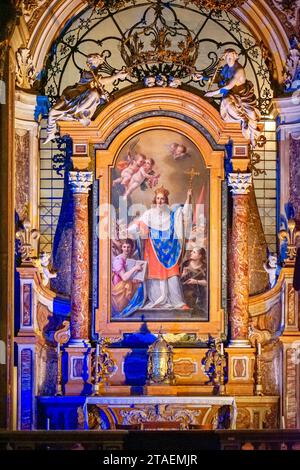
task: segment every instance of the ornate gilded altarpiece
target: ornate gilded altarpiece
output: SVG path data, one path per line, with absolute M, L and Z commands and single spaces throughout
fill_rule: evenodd
M 98 181 L 99 212 L 96 226 L 98 247 L 98 306 L 95 312 L 94 331 L 110 336 L 139 331 L 145 322 L 151 332 L 157 332 L 161 326 L 165 333 L 187 333 L 207 339 L 208 335 L 219 337 L 225 332 L 222 299 L 222 185 L 224 178 L 225 145 L 230 135 L 233 145 L 233 151 L 242 155 L 241 162 L 246 161 L 248 147 L 237 125 L 224 123 L 217 112 L 209 103 L 193 94 L 182 90 L 162 89 L 143 89 L 128 94 L 109 104 L 86 130 L 76 123 L 60 122 L 61 134 L 68 134 L 72 137 L 74 148 L 80 148 L 80 144 L 89 145 L 91 156 L 95 155 L 95 176 Z M 137 240 L 137 227 L 131 227 L 142 219 L 143 213 L 154 207 L 153 198 L 161 186 L 169 191 L 168 207 L 175 211 L 174 219 L 180 217 L 175 210 L 184 211 L 188 190 L 192 190 L 191 219 L 191 228 L 178 261 L 179 269 L 178 279 L 182 287 L 184 298 L 179 308 L 167 306 L 147 307 L 153 298 L 149 293 L 148 272 L 152 270 L 150 253 L 143 282 L 127 284 L 118 279 L 118 261 L 126 238 L 135 238 L 127 256 L 132 260 L 145 260 L 145 240 Z M 202 289 L 199 307 L 192 290 L 186 289 L 184 274 L 192 253 L 201 260 L 201 271 Z M 131 183 L 124 185 L 130 155 L 149 163 L 149 169 L 143 185 Z M 87 161 L 86 156 L 73 155 L 74 164 L 79 168 Z M 159 230 L 156 253 L 166 248 L 162 234 Z M 127 203 L 128 223 L 120 216 L 122 205 Z M 199 233 L 195 233 L 195 217 L 199 217 L 197 228 Z M 141 286 L 146 284 L 146 293 L 140 294 Z M 124 304 L 124 295 L 130 293 Z M 118 292 L 118 287 L 125 287 Z
M 274 289 L 248 297 L 247 281 L 243 285 L 226 271 L 226 229 L 232 222 L 236 236 L 227 256 L 235 255 L 235 266 L 248 266 L 247 250 L 240 256 L 247 244 L 242 242 L 248 237 L 246 216 L 231 222 L 225 209 L 227 187 L 224 174 L 225 152 L 229 150 L 234 173 L 230 179 L 239 191 L 234 192 L 235 215 L 246 214 L 245 193 L 241 193 L 240 173 L 250 181 L 248 143 L 243 137 L 239 124 L 225 123 L 215 107 L 219 100 L 210 102 L 200 97 L 206 85 L 205 80 L 195 81 L 189 76 L 183 78 L 181 89 L 164 88 L 163 84 L 153 88 L 143 88 L 149 78 L 145 71 L 113 85 L 113 100 L 98 109 L 98 114 L 87 128 L 76 122 L 59 122 L 60 136 L 69 135 L 73 143 L 74 178 L 86 178 L 84 192 L 77 191 L 75 219 L 78 223 L 76 262 L 80 274 L 80 242 L 85 241 L 86 254 L 90 243 L 92 265 L 77 282 L 72 294 L 79 307 L 89 305 L 88 283 L 92 283 L 93 308 L 71 308 L 71 334 L 76 346 L 64 346 L 52 332 L 59 326 L 51 320 L 57 315 L 58 302 L 67 310 L 69 303 L 44 286 L 35 266 L 21 266 L 21 328 L 16 339 L 19 353 L 18 406 L 20 429 L 31 429 L 34 423 L 36 392 L 41 396 L 47 393 L 54 403 L 95 391 L 93 356 L 97 355 L 96 333 L 112 342 L 111 353 L 116 364 L 107 383 L 101 383 L 101 393 L 109 397 L 120 395 L 130 396 L 136 383 L 127 379 L 130 362 L 137 369 L 138 359 L 126 345 L 118 346 L 126 334 L 147 330 L 154 336 L 159 330 L 170 337 L 183 335 L 194 340 L 188 345 L 175 340 L 174 355 L 175 384 L 145 385 L 142 392 L 150 403 L 149 396 L 183 395 L 210 395 L 214 399 L 215 388 L 203 364 L 209 365 L 208 336 L 218 339 L 228 332 L 225 313 L 226 283 L 235 294 L 231 316 L 231 325 L 241 319 L 243 339 L 237 338 L 226 349 L 219 343 L 221 357 L 218 394 L 234 397 L 238 409 L 237 428 L 278 428 L 278 396 L 282 394 L 284 404 L 282 426 L 297 427 L 297 416 L 299 364 L 294 362 L 295 342 L 299 332 L 298 297 L 292 286 L 292 267 L 284 267 Z M 129 64 L 119 52 L 134 30 L 144 25 L 146 16 L 138 14 L 153 1 L 136 0 L 130 9 L 140 22 L 132 23 L 127 6 L 122 9 L 126 21 L 118 23 L 121 12 L 113 8 L 91 10 L 87 8 L 67 24 L 50 51 L 45 82 L 45 94 L 53 104 L 73 76 L 82 70 L 88 53 L 102 53 L 105 60 L 101 71 L 109 75 Z M 165 2 L 167 18 L 174 18 L 177 33 L 194 30 L 199 51 L 197 68 L 207 76 L 217 66 L 222 46 L 231 46 L 239 51 L 242 65 L 255 86 L 259 107 L 265 116 L 273 95 L 271 83 L 272 61 L 263 41 L 259 42 L 233 13 L 196 9 L 179 0 Z M 164 198 L 172 217 L 171 232 L 179 222 L 185 230 L 184 208 L 186 199 L 191 197 L 192 227 L 199 217 L 196 245 L 188 230 L 183 243 L 175 242 L 166 247 L 163 235 L 167 230 L 158 224 L 155 250 L 159 262 L 167 264 L 169 256 L 176 258 L 174 277 L 184 292 L 175 309 L 170 298 L 153 305 L 152 286 L 147 285 L 149 272 L 158 261 L 149 255 L 149 238 L 132 237 L 143 231 L 142 208 L 131 206 L 139 204 L 147 212 L 157 208 L 157 199 L 153 202 L 155 192 Z M 68 383 L 63 384 L 66 397 L 62 396 L 62 378 L 59 373 L 61 346 L 68 357 Z M 119 212 L 124 202 L 133 210 L 125 222 Z M 139 177 L 139 168 L 127 171 L 140 161 L 144 164 L 143 182 Z M 28 154 L 27 137 L 22 134 L 20 147 Z M 194 295 L 193 280 L 200 281 L 201 292 Z M 198 268 L 189 269 L 193 249 Z M 87 363 L 86 349 L 79 340 L 90 339 Z M 88 213 L 88 184 L 93 188 Z M 132 270 L 132 276 L 122 279 L 120 265 L 125 274 Z M 248 344 L 248 310 L 251 338 Z M 200 424 L 211 424 L 212 416 L 205 423 L 201 416 Z M 273 6 L 285 3 L 268 0 Z M 161 408 L 163 418 L 170 415 Z M 255 225 L 251 213 L 250 228 Z M 282 371 L 287 374 L 281 383 Z M 111 20 L 119 33 L 112 29 Z M 194 211 L 197 203 L 200 211 Z

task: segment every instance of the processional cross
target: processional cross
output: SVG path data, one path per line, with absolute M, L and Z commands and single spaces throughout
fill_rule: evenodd
M 191 169 L 184 172 L 184 174 L 188 175 L 189 177 L 189 189 L 192 189 L 193 180 L 195 176 L 200 176 L 200 173 L 195 171 L 196 170 L 192 167 Z

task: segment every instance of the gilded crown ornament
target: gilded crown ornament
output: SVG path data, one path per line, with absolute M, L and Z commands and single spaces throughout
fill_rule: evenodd
M 155 1 L 150 0 L 148 7 L 140 21 L 128 29 L 121 44 L 120 51 L 122 57 L 131 76 L 139 80 L 144 82 L 146 86 L 169 86 L 175 88 L 181 84 L 179 80 L 189 75 L 195 71 L 195 64 L 198 56 L 199 48 L 199 42 L 195 34 L 175 16 L 173 11 L 168 7 L 168 3 L 161 0 Z M 175 18 L 170 18 L 171 14 Z
M 199 56 L 201 41 L 198 33 L 193 30 L 176 14 L 177 0 L 145 0 L 146 8 L 143 13 L 141 19 L 136 22 L 123 33 L 120 45 L 120 53 L 125 65 L 124 70 L 131 81 L 143 82 L 146 87 L 164 87 L 177 88 L 182 85 L 182 80 L 187 79 L 195 81 L 196 76 L 202 76 L 197 69 L 197 63 Z M 200 10 L 205 9 L 215 12 L 228 11 L 243 4 L 246 0 L 232 0 L 228 1 L 220 0 L 182 0 L 184 5 L 194 7 Z M 124 8 L 135 4 L 135 0 L 82 0 L 95 10 L 120 11 Z M 211 66 L 206 69 L 209 73 L 213 70 Z
M 167 26 L 164 26 L 160 28 L 154 28 L 152 27 L 145 28 L 144 33 L 147 35 L 153 33 L 153 38 L 150 43 L 151 49 L 145 50 L 144 48 L 144 44 L 139 33 L 135 32 L 132 36 L 127 37 L 125 41 L 123 41 L 121 49 L 121 54 L 128 68 L 141 67 L 146 63 L 148 64 L 167 63 L 184 67 L 188 71 L 193 67 L 197 58 L 199 46 L 196 40 L 195 42 L 189 31 L 184 38 L 177 43 L 177 50 L 171 49 L 173 42 L 170 40 L 171 32 Z M 183 69 L 181 73 L 185 73 Z

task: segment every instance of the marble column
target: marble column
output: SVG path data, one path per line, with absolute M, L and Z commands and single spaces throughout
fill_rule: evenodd
M 232 243 L 232 254 L 233 258 L 232 262 L 231 299 L 231 311 L 230 315 L 231 335 L 231 339 L 230 346 L 241 347 L 250 346 L 248 338 L 248 327 L 249 317 L 248 310 L 249 288 L 248 244 L 249 205 L 249 197 L 248 193 L 252 183 L 252 173 L 230 173 L 228 176 L 228 184 L 231 188 L 233 199 Z
M 300 102 L 298 93 L 294 93 L 285 97 L 273 99 L 272 103 L 272 107 L 270 111 L 276 121 L 277 131 L 277 137 L 278 147 L 277 151 L 280 157 L 277 171 L 280 171 L 280 206 L 278 210 L 280 214 L 285 214 L 285 205 L 290 202 L 292 196 L 292 202 L 295 203 L 293 199 L 293 179 L 297 177 L 294 173 L 292 176 L 293 166 L 291 163 L 291 154 L 292 150 L 291 145 L 291 139 L 299 139 L 300 133 Z M 279 231 L 280 227 L 278 225 L 277 230 Z M 291 182 L 291 176 L 293 177 Z
M 93 178 L 92 172 L 80 171 L 72 171 L 69 175 L 69 181 L 74 200 L 72 251 L 71 272 L 71 335 L 70 344 L 75 346 L 86 345 L 89 339 L 89 259 L 88 204 L 88 194 Z

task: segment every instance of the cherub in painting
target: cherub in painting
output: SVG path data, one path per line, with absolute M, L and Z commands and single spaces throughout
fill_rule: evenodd
M 170 157 L 171 155 L 175 161 L 180 160 L 187 159 L 185 158 L 190 158 L 190 154 L 189 154 L 185 145 L 176 143 L 176 142 L 171 143 L 173 144 L 167 145 L 170 153 Z
M 155 162 L 152 158 L 147 158 L 144 163 L 137 172 L 133 174 L 128 185 L 123 198 L 127 198 L 131 194 L 139 187 L 144 190 L 147 186 L 145 188 L 145 183 L 148 183 L 149 187 L 152 188 L 156 186 L 158 182 L 160 175 L 155 173 L 153 169 Z
M 139 152 L 133 153 L 134 148 L 138 142 L 138 138 L 130 145 L 126 159 L 121 161 L 117 164 L 117 168 L 121 171 L 121 175 L 113 181 L 113 186 L 120 184 L 125 188 L 124 199 L 125 199 L 139 187 L 145 191 L 148 187 L 152 188 L 157 185 L 160 175 L 155 173 L 153 170 L 155 163 L 152 158 L 147 158 L 143 153 Z
M 121 174 L 119 178 L 115 179 L 113 182 L 113 186 L 119 183 L 127 188 L 130 183 L 132 178 L 134 174 L 138 172 L 140 168 L 144 165 L 146 158 L 143 154 L 138 154 L 134 157 L 132 156 L 130 151 L 129 151 L 125 160 L 122 161 L 117 164 L 117 169 L 121 170 Z

